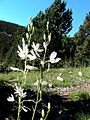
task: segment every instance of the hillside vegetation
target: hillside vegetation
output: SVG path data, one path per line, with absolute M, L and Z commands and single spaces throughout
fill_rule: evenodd
M 12 64 L 12 65 L 15 64 L 15 66 L 17 61 L 18 63 L 17 50 L 17 45 L 20 44 L 20 39 L 24 36 L 25 32 L 25 27 L 17 25 L 17 24 L 7 22 L 3 21 L 0 21 L 0 71 L 4 72 L 2 71 L 6 70 L 7 67 Z

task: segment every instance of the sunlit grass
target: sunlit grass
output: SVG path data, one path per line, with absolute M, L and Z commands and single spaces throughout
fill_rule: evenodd
M 70 86 L 74 86 L 78 84 L 82 84 L 80 83 L 90 80 L 90 68 L 59 68 L 55 69 L 49 69 L 51 70 L 47 72 L 46 70 L 44 73 L 44 79 L 42 80 L 47 81 L 47 84 L 52 84 L 55 88 L 56 86 L 58 87 L 62 86 L 63 87 Z M 0 81 L 5 81 L 10 82 L 11 80 L 11 82 L 15 80 L 15 82 L 19 80 L 22 80 L 22 75 L 24 75 L 20 72 L 11 72 L 7 73 L 0 73 Z M 29 87 L 27 88 L 32 87 L 33 89 L 34 85 L 34 84 L 37 80 L 38 79 L 39 81 L 40 77 L 39 71 L 30 71 L 29 73 L 28 71 L 27 78 L 26 87 Z M 64 79 L 62 80 L 64 81 L 61 81 L 57 80 L 58 75 L 59 76 Z M 79 77 L 78 74 L 79 71 L 83 72 L 82 73 L 82 77 Z

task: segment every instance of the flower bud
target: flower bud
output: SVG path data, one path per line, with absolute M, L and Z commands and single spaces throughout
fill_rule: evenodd
M 27 27 L 29 33 L 30 29 L 30 26 L 29 25 Z
M 80 77 L 82 77 L 82 72 L 80 70 L 78 73 L 79 78 Z
M 45 114 L 44 109 L 42 109 L 42 118 L 44 118 Z
M 48 110 L 50 110 L 51 106 L 50 101 L 48 104 Z
M 51 40 L 51 32 L 48 37 L 49 43 Z
M 40 120 L 43 120 L 43 118 L 40 118 Z
M 29 39 L 29 35 L 30 34 L 26 33 L 26 38 Z
M 44 33 L 43 38 L 45 41 L 46 39 L 46 35 Z
M 49 21 L 47 21 L 47 31 L 49 28 Z

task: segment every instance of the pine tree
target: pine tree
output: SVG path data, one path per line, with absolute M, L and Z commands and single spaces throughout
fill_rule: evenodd
M 55 51 L 60 53 L 61 55 L 60 51 L 62 50 L 62 46 L 63 42 L 62 39 L 65 34 L 69 33 L 72 28 L 72 11 L 69 9 L 66 10 L 66 4 L 63 0 L 63 2 L 60 0 L 55 0 L 55 1 L 50 7 L 45 10 L 45 13 L 41 12 L 33 19 L 33 24 L 35 27 L 35 35 L 33 40 L 37 41 L 38 43 L 38 41 L 43 42 L 43 33 L 46 32 L 47 34 L 46 28 L 46 24 L 48 20 L 49 22 L 49 34 L 50 32 L 52 36 L 51 37 L 51 42 L 49 46 L 49 52 Z
M 90 63 L 90 12 L 89 12 L 86 17 L 83 23 L 83 25 L 81 25 L 78 32 L 76 33 L 75 38 L 77 42 L 77 45 L 75 55 L 75 59 L 76 65 L 84 65 L 88 66 Z

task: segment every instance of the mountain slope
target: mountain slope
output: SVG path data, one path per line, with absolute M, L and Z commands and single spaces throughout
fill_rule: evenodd
M 21 39 L 24 35 L 25 31 L 26 30 L 24 26 L 21 26 L 13 23 L 2 21 L 0 21 L 0 68 L 2 72 L 2 69 L 7 67 L 11 65 L 16 65 L 18 62 L 19 61 L 17 57 L 17 44 L 19 44 Z

